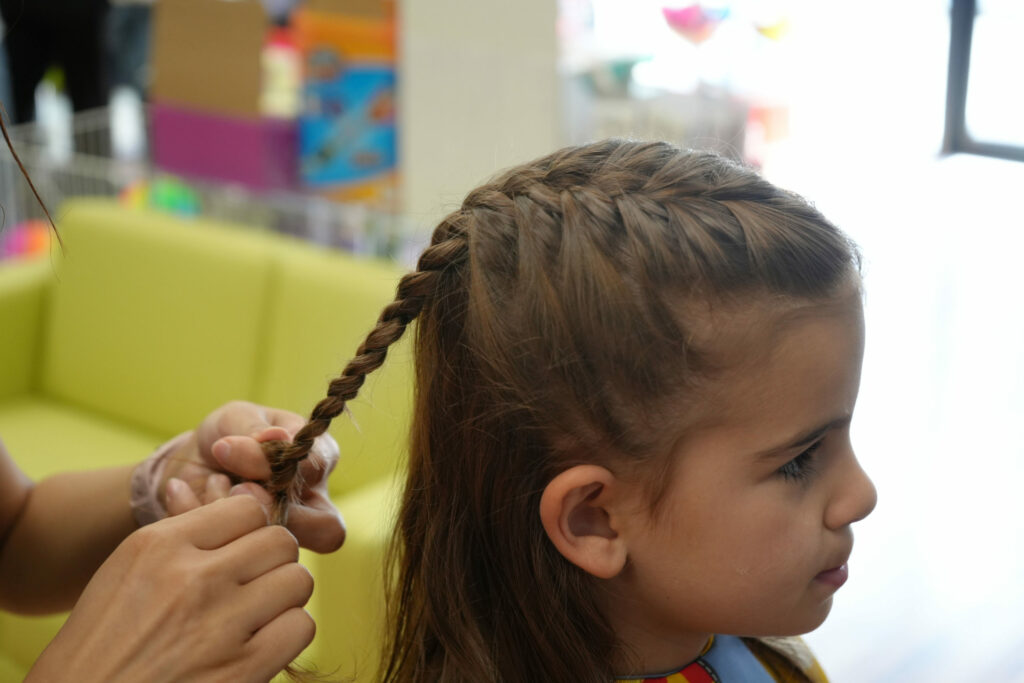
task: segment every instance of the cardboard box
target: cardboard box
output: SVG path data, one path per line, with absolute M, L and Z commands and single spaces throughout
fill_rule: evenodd
M 262 112 L 262 57 L 270 25 L 260 0 L 160 0 L 155 8 L 152 61 L 154 74 L 150 108 L 153 160 L 157 168 L 189 177 L 240 184 L 254 190 L 288 189 L 297 186 L 298 120 L 269 117 Z
M 260 117 L 261 67 L 260 57 L 268 29 L 268 20 L 260 0 L 160 0 L 155 4 L 151 56 L 153 78 L 151 100 L 199 111 L 246 118 Z

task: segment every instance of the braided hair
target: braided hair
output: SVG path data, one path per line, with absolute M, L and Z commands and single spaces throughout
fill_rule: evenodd
M 263 448 L 271 469 L 271 476 L 264 485 L 273 498 L 272 523 L 283 524 L 287 521 L 287 506 L 302 488 L 299 465 L 309 454 L 317 438 L 326 432 L 333 420 L 345 411 L 347 402 L 356 397 L 368 374 L 381 367 L 387 356 L 389 347 L 400 339 L 408 326 L 420 313 L 427 298 L 433 293 L 438 273 L 446 267 L 464 259 L 466 254 L 464 235 L 451 222 L 445 221 L 435 230 L 431 244 L 420 256 L 416 270 L 399 280 L 395 299 L 383 309 L 376 324 L 340 375 L 329 383 L 326 397 L 316 404 L 306 424 L 296 434 L 291 443 L 274 441 L 264 443 Z
M 611 680 L 613 659 L 623 654 L 611 628 L 597 607 L 593 579 L 560 555 L 545 535 L 538 512 L 541 493 L 554 476 L 575 464 L 618 458 L 656 466 L 665 443 L 664 412 L 716 366 L 715 351 L 696 344 L 689 308 L 768 295 L 774 299 L 823 299 L 834 295 L 857 267 L 857 252 L 848 239 L 806 201 L 765 181 L 754 172 L 714 154 L 681 150 L 666 143 L 609 140 L 562 150 L 509 170 L 469 193 L 460 208 L 440 222 L 415 271 L 401 280 L 396 297 L 292 444 L 275 444 L 269 454 L 274 475 L 268 485 L 283 514 L 298 468 L 316 438 L 356 394 L 366 374 L 381 366 L 389 348 L 416 319 L 416 388 L 407 478 L 388 558 L 388 640 L 382 660 L 383 681 L 442 681 Z M 657 500 L 656 477 L 652 475 L 652 500 Z

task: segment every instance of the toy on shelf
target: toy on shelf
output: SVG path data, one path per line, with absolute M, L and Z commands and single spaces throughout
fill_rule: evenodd
M 388 2 L 344 3 L 322 0 L 308 3 L 295 14 L 296 39 L 304 60 L 304 102 L 299 124 L 300 179 L 304 187 L 335 199 L 346 201 L 368 201 L 376 206 L 387 207 L 393 201 L 396 165 L 396 56 L 393 8 Z
M 261 55 L 263 81 L 260 96 L 260 110 L 262 115 L 280 119 L 293 120 L 297 118 L 301 110 L 302 60 L 291 29 L 283 27 L 273 27 L 269 33 Z
M 6 230 L 0 232 L 0 260 L 9 259 L 25 259 L 35 257 L 49 252 L 52 236 L 51 229 L 47 223 L 42 220 L 30 219 L 17 224 Z
M 133 208 L 151 208 L 180 216 L 189 217 L 198 215 L 201 209 L 200 194 L 187 184 L 175 178 L 167 177 L 148 181 L 140 181 L 129 185 L 120 192 L 119 199 L 123 205 Z

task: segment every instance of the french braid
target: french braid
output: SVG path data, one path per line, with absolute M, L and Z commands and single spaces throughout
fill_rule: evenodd
M 420 313 L 425 303 L 435 291 L 438 279 L 445 270 L 459 265 L 466 257 L 467 247 L 463 215 L 456 211 L 440 223 L 432 235 L 431 244 L 420 256 L 416 270 L 402 277 L 397 286 L 395 299 L 383 309 L 374 328 L 369 333 L 341 374 L 329 383 L 326 397 L 313 408 L 309 420 L 297 433 L 292 442 L 274 441 L 263 443 L 263 449 L 270 465 L 271 475 L 264 485 L 273 498 L 271 521 L 276 524 L 286 524 L 288 506 L 302 488 L 299 464 L 308 457 L 316 439 L 327 431 L 333 419 L 345 411 L 348 402 L 356 397 L 368 374 L 379 368 L 385 361 L 389 347 L 402 337 L 407 327 Z
M 720 156 L 680 150 L 667 144 L 610 140 L 568 148 L 505 172 L 468 195 L 462 208 L 471 221 L 469 262 L 456 284 L 443 286 L 417 323 L 417 388 L 404 491 L 386 564 L 388 630 L 379 679 L 389 683 L 563 680 L 608 682 L 630 654 L 600 608 L 600 589 L 549 542 L 538 513 L 542 491 L 557 473 L 578 462 L 637 469 L 653 515 L 666 490 L 668 454 L 684 409 L 697 403 L 703 386 L 728 359 L 700 332 L 704 312 L 733 302 L 827 300 L 856 269 L 856 253 L 846 238 L 810 205 Z

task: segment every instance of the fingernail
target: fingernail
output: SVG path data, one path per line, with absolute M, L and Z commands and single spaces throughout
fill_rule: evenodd
M 269 507 L 254 494 L 252 490 L 240 484 L 232 487 L 229 492 L 229 497 L 247 495 L 252 497 L 258 502 L 266 517 L 268 523 L 270 522 L 271 514 Z
M 214 444 L 211 450 L 213 456 L 220 464 L 225 465 L 227 459 L 230 455 L 231 447 L 229 443 L 223 440 L 221 440 Z
M 244 483 L 242 484 L 237 484 L 231 487 L 228 494 L 230 496 L 245 495 L 249 495 L 259 500 L 259 497 L 254 492 L 252 487 Z
M 166 493 L 168 497 L 174 496 L 175 497 L 179 496 L 182 492 L 182 487 L 186 485 L 181 479 L 175 478 L 169 478 L 166 483 Z

